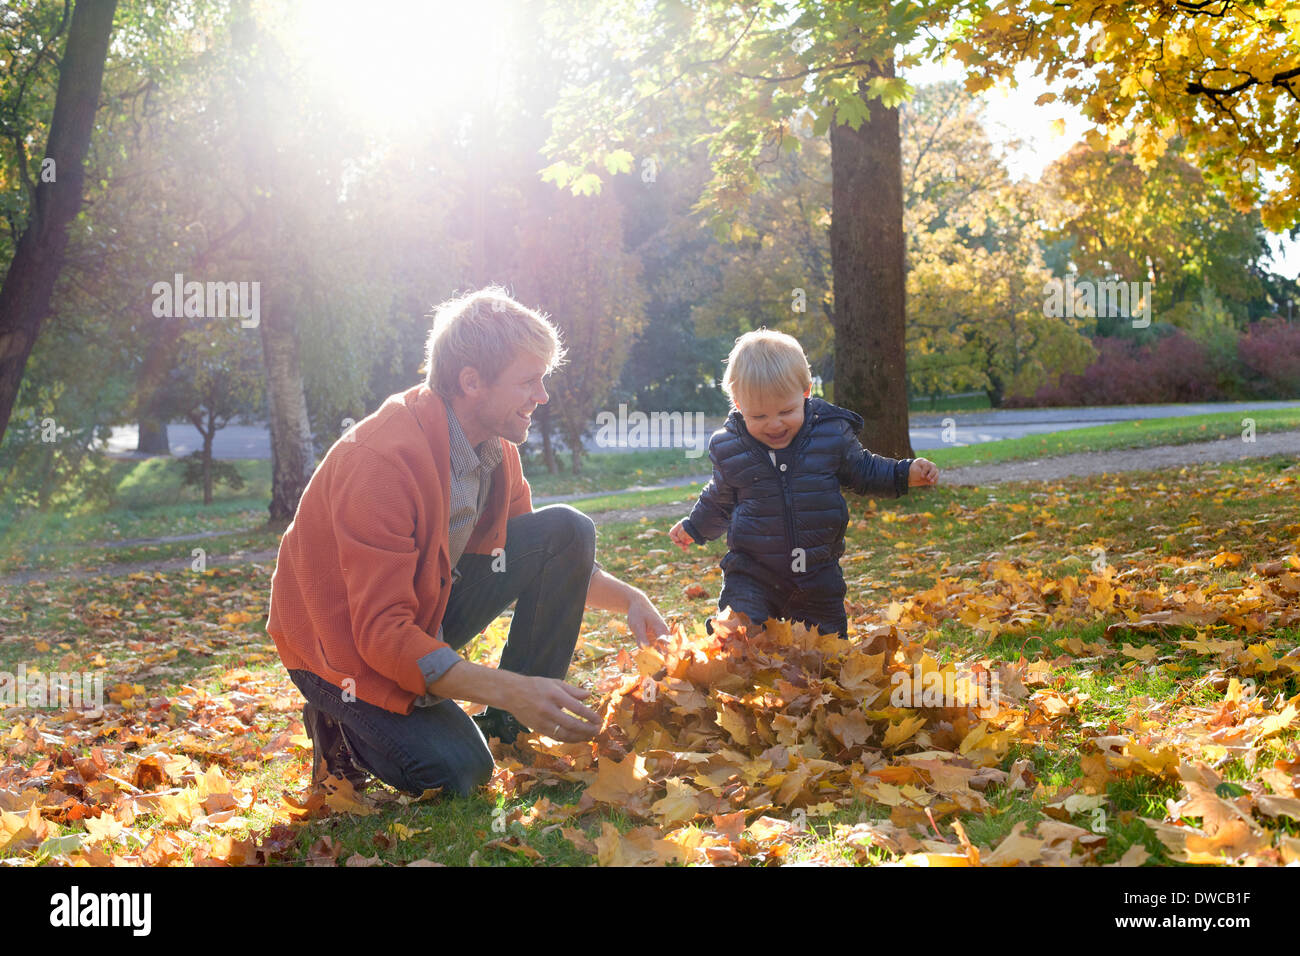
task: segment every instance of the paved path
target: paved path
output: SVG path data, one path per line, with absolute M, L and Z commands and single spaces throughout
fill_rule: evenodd
M 1245 442 L 1239 437 L 1206 442 L 1074 454 L 1027 461 L 1017 461 L 949 469 L 941 473 L 940 482 L 959 485 L 976 485 L 1006 481 L 1051 480 L 1069 477 L 1144 470 L 1203 463 L 1229 461 L 1283 454 L 1300 458 L 1300 430 L 1258 433 L 1254 442 Z

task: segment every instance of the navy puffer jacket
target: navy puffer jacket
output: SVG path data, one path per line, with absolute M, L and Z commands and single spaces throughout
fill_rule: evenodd
M 722 563 L 723 570 L 743 570 L 759 577 L 793 583 L 797 549 L 803 549 L 803 569 L 810 574 L 836 564 L 843 553 L 849 511 L 840 489 L 843 485 L 856 493 L 895 497 L 907 494 L 909 470 L 913 459 L 896 460 L 865 451 L 855 436 L 865 423 L 859 415 L 818 398 L 805 398 L 804 423 L 788 447 L 777 451 L 777 461 L 784 461 L 784 471 L 771 459 L 768 447 L 749 434 L 741 415 L 734 409 L 722 427 L 712 434 L 708 448 L 714 471 L 683 527 L 699 545 L 726 534 L 729 553 Z

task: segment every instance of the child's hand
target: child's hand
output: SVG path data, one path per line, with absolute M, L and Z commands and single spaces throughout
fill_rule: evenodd
M 682 519 L 670 529 L 669 535 L 673 542 L 679 546 L 683 551 L 687 551 L 693 542 L 693 538 L 690 535 L 684 528 L 684 523 L 685 519 Z
M 909 469 L 909 487 L 924 486 L 931 486 L 937 484 L 939 470 L 934 463 L 924 458 L 915 458 Z

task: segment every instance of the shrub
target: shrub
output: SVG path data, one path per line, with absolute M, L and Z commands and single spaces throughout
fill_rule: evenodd
M 1253 323 L 1237 343 L 1237 354 L 1247 386 L 1255 398 L 1292 399 L 1300 397 L 1300 323 L 1291 323 L 1275 318 Z
M 1031 399 L 1008 400 L 1007 406 L 1070 406 L 1212 401 L 1228 398 L 1221 386 L 1221 374 L 1207 348 L 1179 329 L 1142 346 L 1129 339 L 1101 338 L 1092 340 L 1098 354 L 1096 360 L 1080 374 L 1064 374 L 1057 385 L 1038 389 Z

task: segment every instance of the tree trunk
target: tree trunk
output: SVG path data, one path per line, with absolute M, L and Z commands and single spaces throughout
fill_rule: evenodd
M 268 509 L 271 522 L 288 522 L 294 517 L 298 503 L 314 469 L 315 459 L 295 332 L 285 310 L 277 302 L 277 297 L 263 294 L 262 299 L 261 337 L 266 370 L 272 452 L 272 498 Z
M 901 149 L 898 112 L 874 100 L 869 102 L 869 117 L 856 131 L 843 124 L 831 125 L 830 134 L 832 165 L 832 219 L 830 234 L 834 295 L 835 365 L 835 403 L 861 414 L 866 421 L 860 438 L 870 451 L 893 458 L 913 458 L 908 428 L 905 339 L 905 281 Z M 892 58 L 881 67 L 873 63 L 873 75 L 894 77 Z M 859 82 L 859 93 L 866 99 L 867 78 Z
M 80 0 L 73 11 L 67 43 L 60 65 L 60 75 L 45 157 L 54 161 L 52 182 L 42 176 L 31 199 L 30 213 L 0 291 L 0 441 L 4 437 L 29 357 L 49 309 L 54 287 L 62 265 L 68 238 L 68 228 L 80 209 L 86 157 L 101 90 L 104 66 L 117 0 Z
M 263 282 L 260 289 L 259 327 L 267 379 L 268 410 L 272 450 L 272 489 L 268 515 L 273 525 L 291 521 L 313 470 L 315 456 L 312 442 L 292 311 L 294 297 L 286 287 L 288 270 L 275 268 L 285 244 L 281 240 L 274 129 L 269 117 L 269 97 L 276 86 L 268 51 L 259 49 L 261 38 L 246 0 L 241 0 L 235 6 L 231 29 L 237 52 L 244 60 L 245 72 L 238 96 L 240 131 L 253 213 L 250 227 L 259 265 L 254 280 L 272 276 L 273 282 Z
M 142 418 L 138 421 L 138 439 L 136 452 L 141 454 L 160 455 L 170 455 L 169 441 L 166 422 L 160 418 Z
M 992 408 L 1001 408 L 1005 390 L 1005 383 L 1001 375 L 997 370 L 995 347 L 991 342 L 985 351 L 987 368 L 986 375 L 990 383 L 986 390 Z
M 212 466 L 213 442 L 216 430 L 213 413 L 209 412 L 206 423 L 207 427 L 203 431 L 203 452 L 202 457 L 204 506 L 211 505 L 213 498 L 213 485 Z
M 43 443 L 43 451 L 40 481 L 37 506 L 38 510 L 43 513 L 48 511 L 55 484 L 53 470 L 55 443 Z
M 137 379 L 134 407 L 138 415 L 139 427 L 137 453 L 170 455 L 169 443 L 166 427 L 169 416 L 162 400 L 161 392 L 169 369 L 175 362 L 177 336 L 180 328 L 180 319 L 152 318 L 152 328 L 144 361 Z
M 558 471 L 558 467 L 551 435 L 551 425 L 548 406 L 542 406 L 538 413 L 538 419 L 542 440 L 542 450 L 543 460 L 548 474 L 554 474 Z

